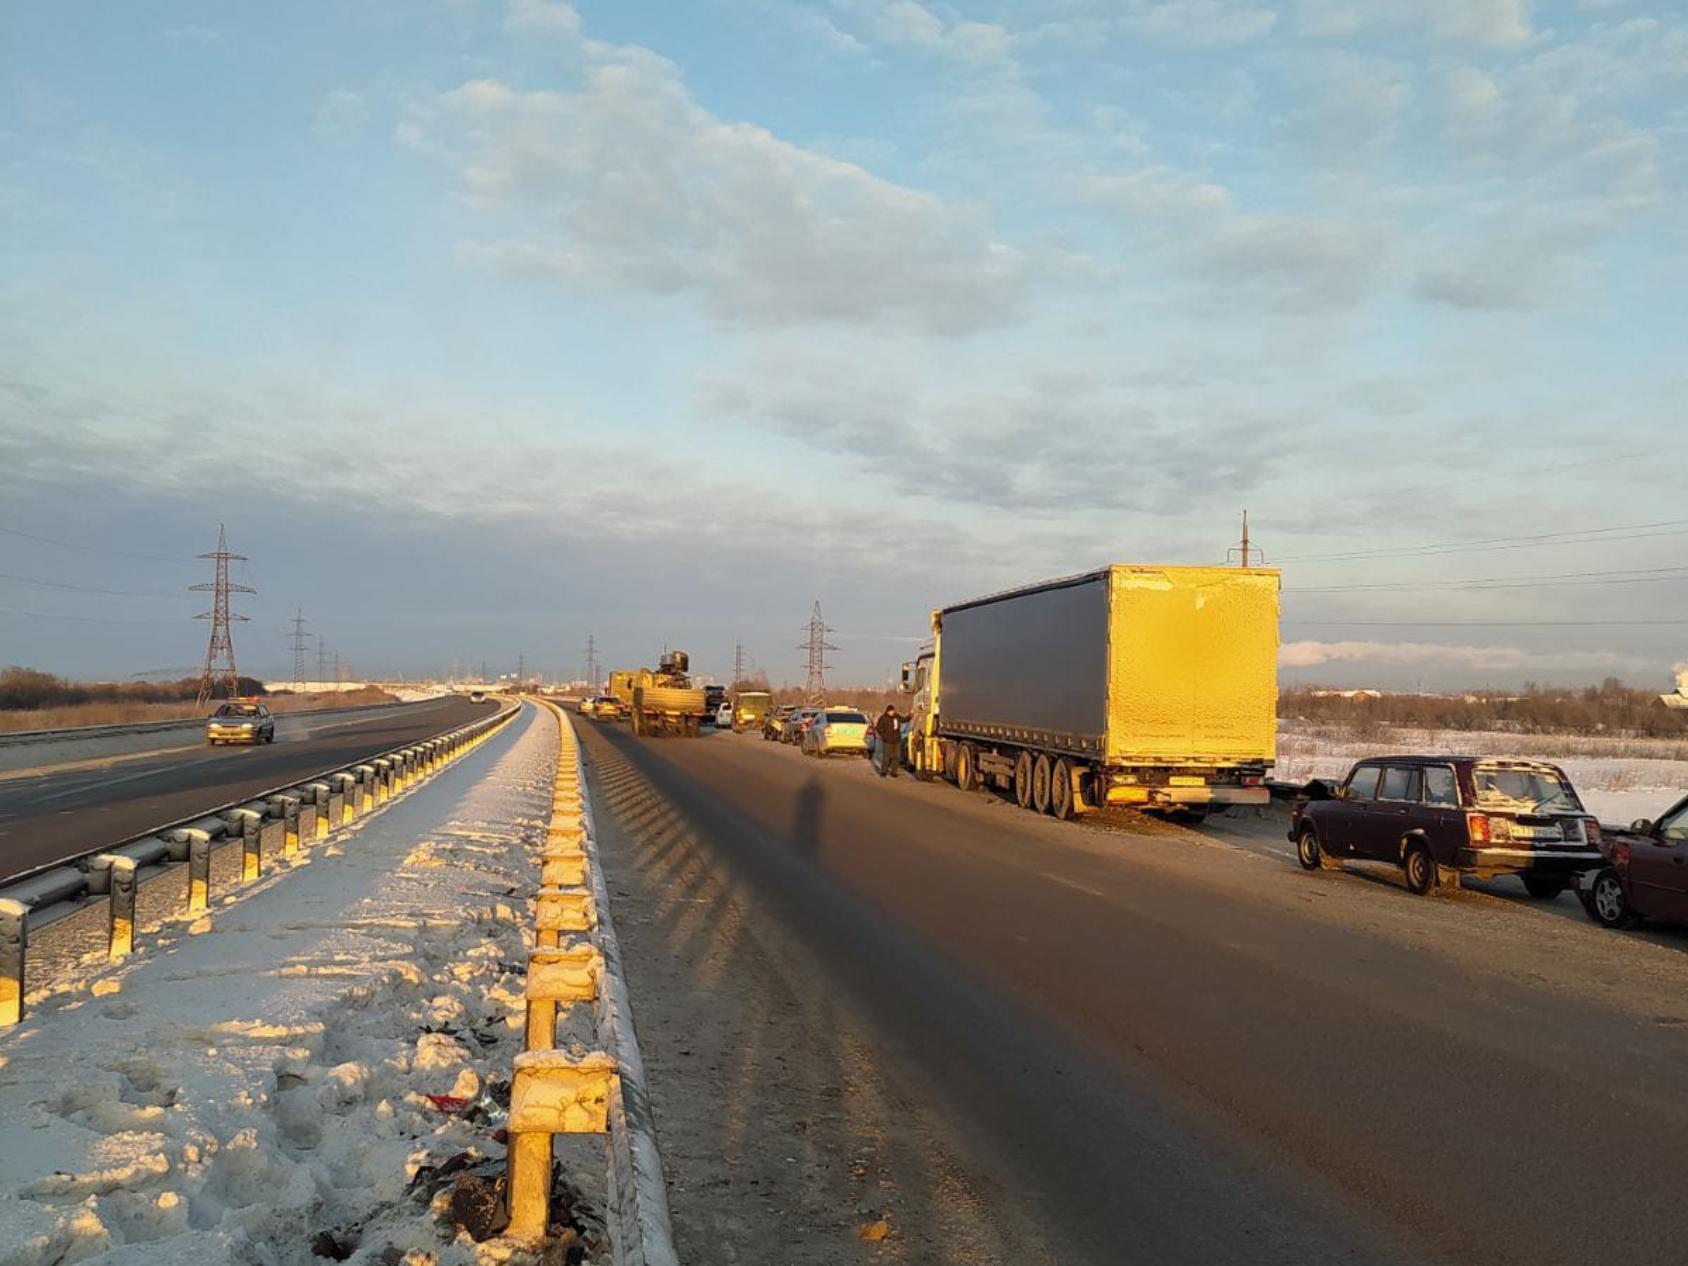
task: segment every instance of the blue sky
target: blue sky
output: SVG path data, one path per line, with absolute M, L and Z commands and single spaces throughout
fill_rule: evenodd
M 924 6 L 907 0 L 581 4 L 421 0 L 300 6 L 13 6 L 0 37 L 0 661 L 104 675 L 191 664 L 203 651 L 186 585 L 223 519 L 259 593 L 236 640 L 245 667 L 288 670 L 284 622 L 297 609 L 360 669 L 421 672 L 461 660 L 575 669 L 589 631 L 614 663 L 645 661 L 670 642 L 719 673 L 738 639 L 776 681 L 800 674 L 796 644 L 817 597 L 838 632 L 837 677 L 882 681 L 939 603 L 1112 560 L 1219 561 L 1249 506 L 1256 538 L 1285 569 L 1285 669 L 1293 679 L 1437 686 L 1618 676 L 1662 685 L 1688 646 L 1688 520 L 1677 519 L 1683 440 L 1688 14 L 1638 0 L 1056 0 Z

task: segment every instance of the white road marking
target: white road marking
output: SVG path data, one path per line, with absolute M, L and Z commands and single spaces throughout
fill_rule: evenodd
M 1058 874 L 1042 872 L 1042 877 L 1060 885 L 1079 891 L 1098 898 L 1107 899 L 1107 893 Z

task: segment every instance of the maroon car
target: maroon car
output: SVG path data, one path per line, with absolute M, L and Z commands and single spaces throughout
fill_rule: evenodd
M 1601 848 L 1607 864 L 1585 876 L 1579 893 L 1591 918 L 1609 929 L 1629 926 L 1642 917 L 1688 923 L 1688 798 L 1681 800 L 1655 822 L 1644 819 L 1634 822 L 1629 829 L 1608 833 Z
M 1599 824 L 1583 807 L 1564 772 L 1549 763 L 1473 757 L 1411 755 L 1367 759 L 1356 764 L 1342 784 L 1321 796 L 1315 787 L 1294 807 L 1289 834 L 1306 869 L 1339 867 L 1343 859 L 1386 861 L 1403 866 L 1408 889 L 1421 894 L 1464 873 L 1481 877 L 1519 875 L 1530 895 L 1545 899 L 1559 896 L 1581 873 L 1604 865 Z

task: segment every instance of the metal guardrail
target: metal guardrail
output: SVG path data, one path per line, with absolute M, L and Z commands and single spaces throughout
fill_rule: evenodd
M 659 1155 L 618 942 L 613 927 L 578 742 L 567 714 L 553 703 L 543 701 L 559 722 L 559 751 L 551 814 L 535 898 L 535 945 L 528 962 L 526 1048 L 514 1061 L 509 1127 L 507 1237 L 537 1247 L 549 1226 L 553 1135 L 560 1133 L 607 1134 L 609 1164 L 607 1218 L 613 1261 L 619 1266 L 678 1266 Z M 555 1050 L 558 1006 L 592 1003 L 599 1050 L 576 1055 Z
M 121 843 L 33 870 L 0 886 L 0 1028 L 21 1022 L 27 989 L 30 932 L 104 900 L 107 906 L 109 958 L 122 958 L 134 949 L 138 890 L 185 869 L 184 900 L 188 913 L 206 909 L 211 895 L 213 855 L 239 842 L 241 849 L 240 885 L 260 878 L 265 858 L 278 843 L 283 856 L 293 855 L 309 840 L 325 838 L 337 827 L 364 815 L 466 753 L 520 713 L 520 703 L 511 703 L 496 713 L 422 741 L 391 749 L 377 756 L 159 827 Z
M 204 727 L 207 718 L 199 716 L 167 720 L 6 732 L 0 734 L 0 748 L 163 731 L 176 728 L 195 729 Z M 299 716 L 321 717 L 386 708 L 411 707 L 436 701 L 431 698 L 411 701 L 394 700 L 386 702 L 317 709 L 291 709 L 275 714 L 278 719 Z

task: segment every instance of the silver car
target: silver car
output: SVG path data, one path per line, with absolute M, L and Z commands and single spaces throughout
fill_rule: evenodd
M 274 717 L 265 705 L 254 700 L 231 700 L 220 705 L 207 721 L 206 734 L 209 745 L 229 743 L 273 743 L 275 735 Z

